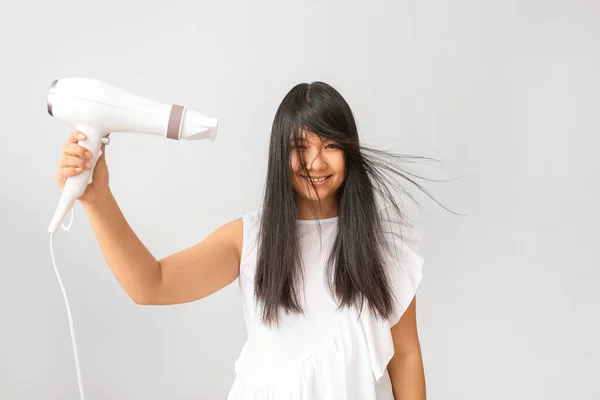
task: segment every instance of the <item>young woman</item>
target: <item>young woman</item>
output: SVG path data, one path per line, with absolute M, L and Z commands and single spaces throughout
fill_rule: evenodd
M 212 294 L 239 278 L 248 332 L 248 339 L 235 366 L 236 378 L 229 392 L 228 400 L 346 399 L 367 400 L 425 400 L 425 379 L 416 322 L 416 292 L 421 279 L 422 257 L 416 253 L 420 235 L 410 225 L 394 199 L 394 191 L 399 185 L 391 184 L 384 172 L 392 172 L 424 190 L 393 162 L 395 158 L 406 161 L 418 157 L 399 156 L 361 146 L 351 109 L 337 90 L 322 81 L 309 84 L 298 84 L 289 91 L 278 108 L 272 128 L 264 199 L 261 207 L 221 226 L 198 244 L 157 261 L 129 226 L 109 188 L 109 177 L 104 150 L 95 168 L 93 180 L 79 200 L 84 207 L 109 267 L 133 301 L 139 304 L 165 305 L 196 301 Z M 79 132 L 73 132 L 64 148 L 55 182 L 62 188 L 67 178 L 89 167 L 86 149 L 77 145 Z

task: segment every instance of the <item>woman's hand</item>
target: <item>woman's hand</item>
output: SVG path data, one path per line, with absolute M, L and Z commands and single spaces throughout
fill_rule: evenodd
M 55 182 L 63 190 L 67 178 L 81 173 L 85 169 L 91 169 L 91 153 L 84 147 L 78 144 L 78 141 L 86 138 L 85 134 L 81 132 L 75 131 L 70 134 L 66 143 L 63 148 L 56 175 Z M 93 173 L 92 179 L 92 183 L 88 184 L 83 194 L 79 197 L 79 201 L 84 204 L 90 204 L 94 202 L 99 198 L 109 193 L 109 174 L 105 158 L 105 143 L 101 147 L 102 153 L 96 163 Z

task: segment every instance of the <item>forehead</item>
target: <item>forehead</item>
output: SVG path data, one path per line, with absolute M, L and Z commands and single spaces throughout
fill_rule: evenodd
M 310 142 L 317 141 L 322 141 L 323 139 L 318 135 L 312 132 L 304 130 L 302 130 L 298 132 L 298 134 L 294 137 L 293 133 L 290 139 L 304 142 L 308 141 Z

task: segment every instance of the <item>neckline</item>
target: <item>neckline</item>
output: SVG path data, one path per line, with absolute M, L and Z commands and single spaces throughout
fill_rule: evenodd
M 332 217 L 323 219 L 316 220 L 318 219 L 306 220 L 302 220 L 296 219 L 296 223 L 305 225 L 308 224 L 317 224 L 317 220 L 318 221 L 322 223 L 335 222 L 339 219 L 339 216 L 334 216 L 336 217 Z

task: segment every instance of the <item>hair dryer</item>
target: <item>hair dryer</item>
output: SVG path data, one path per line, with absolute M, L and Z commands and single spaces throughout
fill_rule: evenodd
M 86 139 L 79 141 L 78 144 L 88 149 L 93 155 L 91 161 L 93 169 L 84 169 L 80 174 L 70 177 L 66 181 L 55 212 L 48 229 L 49 232 L 55 232 L 74 203 L 84 192 L 87 186 L 91 181 L 96 163 L 101 154 L 101 147 L 103 143 L 109 144 L 108 134 L 115 132 L 143 133 L 164 136 L 169 139 L 178 140 L 182 139 L 191 140 L 209 139 L 214 141 L 217 133 L 218 119 L 209 117 L 180 105 L 159 103 L 130 93 L 111 85 L 95 79 L 76 77 L 57 79 L 52 83 L 47 101 L 48 112 L 52 117 L 72 124 L 76 130 L 86 134 Z
M 81 400 L 85 398 L 73 325 L 69 302 L 56 265 L 53 248 L 53 240 L 55 232 L 74 203 L 84 192 L 87 186 L 91 182 L 96 163 L 102 152 L 101 145 L 110 143 L 107 134 L 115 132 L 135 132 L 164 136 L 169 139 L 177 140 L 182 139 L 195 140 L 206 139 L 215 140 L 218 123 L 218 118 L 209 118 L 197 112 L 180 105 L 159 103 L 127 92 L 116 87 L 95 79 L 74 77 L 56 80 L 52 83 L 47 101 L 48 113 L 53 117 L 72 124 L 76 130 L 86 134 L 86 139 L 77 142 L 92 153 L 92 169 L 84 170 L 80 174 L 70 177 L 66 181 L 54 215 L 48 229 L 50 233 L 50 247 L 54 268 L 65 300 L 70 328 Z M 68 231 L 71 225 L 63 229 Z

